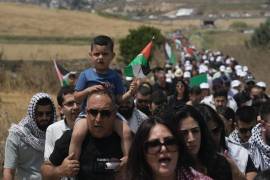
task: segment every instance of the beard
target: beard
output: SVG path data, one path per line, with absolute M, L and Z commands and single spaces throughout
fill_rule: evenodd
M 151 113 L 150 109 L 146 106 L 141 106 L 143 107 L 137 107 L 138 109 L 148 116 L 152 115 L 151 114 Z
M 52 124 L 52 121 L 44 122 L 46 121 L 42 122 L 37 122 L 36 120 L 36 124 L 40 130 L 45 131 L 46 131 L 47 127 L 51 124 Z
M 135 108 L 121 108 L 121 106 L 118 110 L 118 112 L 126 118 L 126 120 L 129 120 L 129 117 L 130 119 L 133 113 L 133 109 Z

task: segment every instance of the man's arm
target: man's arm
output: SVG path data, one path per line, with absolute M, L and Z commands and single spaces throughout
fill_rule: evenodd
M 49 161 L 45 161 L 41 167 L 41 173 L 44 180 L 57 180 L 61 178 L 62 177 L 70 177 L 75 176 L 78 174 L 79 170 L 79 161 L 75 160 L 71 160 L 74 158 L 74 153 L 70 154 L 72 155 L 67 156 L 64 160 L 61 165 L 57 166 L 55 166 Z
M 15 174 L 15 169 L 8 168 L 4 168 L 3 175 L 3 180 L 14 180 Z
M 18 155 L 18 145 L 20 140 L 16 134 L 10 132 L 6 140 L 5 149 L 5 158 L 4 162 L 3 179 L 6 180 L 12 180 L 14 179 L 17 165 Z

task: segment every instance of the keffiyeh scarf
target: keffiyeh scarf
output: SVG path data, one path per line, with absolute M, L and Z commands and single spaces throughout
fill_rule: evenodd
M 251 145 L 251 155 L 252 159 L 256 159 L 260 158 L 260 161 L 259 159 L 261 170 L 263 170 L 269 168 L 270 168 L 270 146 L 265 143 L 262 136 L 262 126 L 259 122 L 252 130 L 252 135 L 249 141 Z M 255 161 L 256 163 L 256 160 Z
M 54 106 L 50 96 L 48 94 L 44 93 L 36 93 L 32 98 L 29 104 L 27 116 L 22 119 L 18 124 L 12 124 L 11 129 L 10 127 L 9 132 L 17 134 L 21 139 L 24 143 L 28 144 L 38 151 L 42 152 L 44 151 L 45 137 L 45 131 L 40 130 L 37 125 L 35 121 L 35 114 L 36 108 L 38 101 L 39 101 L 44 98 L 48 98 L 51 102 L 53 109 L 53 117 L 52 121 L 54 122 L 56 119 L 55 107 Z
M 242 146 L 247 149 L 251 148 L 250 147 L 250 146 L 249 142 L 242 143 L 240 139 L 239 131 L 236 129 L 232 132 L 231 133 L 228 138 L 229 138 L 229 140 Z

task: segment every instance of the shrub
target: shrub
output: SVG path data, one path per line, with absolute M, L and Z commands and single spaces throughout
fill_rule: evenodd
M 230 25 L 230 29 L 233 29 L 238 31 L 242 31 L 248 28 L 248 25 L 244 22 L 240 21 L 236 21 L 234 22 Z
M 250 41 L 251 45 L 251 46 L 255 47 L 270 48 L 270 18 L 268 18 L 265 23 L 263 23 L 257 28 L 252 36 Z
M 159 48 L 163 43 L 165 38 L 164 37 L 161 33 L 159 29 L 152 27 L 142 26 L 137 29 L 135 29 L 129 30 L 129 34 L 124 38 L 119 40 L 120 46 L 120 55 L 123 57 L 119 61 L 123 62 L 124 66 L 125 65 L 129 64 L 134 57 L 140 53 L 140 52 L 152 38 L 153 36 L 155 37 L 154 44 L 154 48 L 157 47 Z

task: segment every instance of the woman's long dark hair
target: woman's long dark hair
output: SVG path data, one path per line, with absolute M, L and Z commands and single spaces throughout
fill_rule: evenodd
M 146 160 L 145 155 L 145 148 L 144 144 L 147 140 L 149 136 L 151 130 L 155 125 L 160 124 L 161 124 L 167 127 L 175 138 L 177 138 L 177 133 L 167 121 L 167 119 L 162 119 L 161 117 L 153 116 L 147 120 L 142 123 L 137 132 L 133 140 L 130 150 L 128 158 L 127 167 L 127 179 L 130 180 L 152 180 L 154 179 L 152 171 Z M 178 144 L 179 148 L 179 155 L 177 168 L 182 167 L 189 167 L 191 162 L 191 158 L 187 151 L 185 147 L 185 145 L 180 139 Z
M 175 114 L 173 119 L 174 127 L 178 129 L 180 125 L 183 120 L 189 117 L 192 117 L 198 124 L 200 128 L 201 134 L 201 145 L 197 157 L 200 161 L 207 169 L 212 168 L 213 168 L 212 165 L 216 156 L 217 150 L 217 149 L 213 140 L 209 132 L 207 125 L 200 112 L 195 109 L 194 107 L 187 105 L 177 110 Z M 182 134 L 178 133 L 181 139 L 182 138 L 183 140 Z
M 224 123 L 221 118 L 215 110 L 209 106 L 205 104 L 199 104 L 194 107 L 201 113 L 201 114 L 206 122 L 206 123 L 210 121 L 214 121 L 217 125 L 220 130 L 221 135 L 220 144 L 217 145 L 218 151 L 220 152 L 222 150 L 228 149 L 226 145 L 225 138 L 225 127 Z

